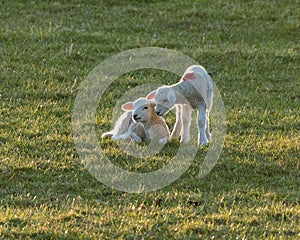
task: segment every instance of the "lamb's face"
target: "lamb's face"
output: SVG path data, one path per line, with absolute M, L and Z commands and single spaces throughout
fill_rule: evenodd
M 155 115 L 155 104 L 151 103 L 149 103 L 141 106 L 136 109 L 137 108 L 134 108 L 133 115 L 133 119 L 137 122 L 145 122 L 150 121 L 151 117 L 154 112 Z
M 140 98 L 133 102 L 133 119 L 137 122 L 145 122 L 150 121 L 152 114 L 155 114 L 155 103 L 146 99 L 147 98 Z
M 159 87 L 155 93 L 154 97 L 156 104 L 156 111 L 157 115 L 162 116 L 166 113 L 174 106 L 176 99 L 175 93 L 170 88 L 166 87 L 161 87 L 160 89 Z

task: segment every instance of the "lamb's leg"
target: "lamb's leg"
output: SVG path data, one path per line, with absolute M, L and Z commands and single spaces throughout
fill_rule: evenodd
M 208 126 L 207 121 L 206 109 L 206 105 L 205 102 L 202 102 L 199 107 L 198 112 L 197 120 L 198 126 L 198 145 L 207 145 L 208 143 L 208 142 L 205 131 L 206 130 L 206 126 Z
M 131 138 L 129 134 L 127 133 L 123 133 L 125 134 L 116 135 L 112 136 L 112 139 L 115 140 L 129 140 Z
M 180 105 L 175 105 L 176 113 L 176 121 L 173 129 L 171 135 L 171 139 L 178 139 L 180 135 L 182 128 L 181 114 L 182 110 L 182 106 Z
M 142 143 L 142 139 L 135 133 L 133 131 L 130 135 L 131 138 L 135 141 L 140 143 L 141 141 Z
M 205 131 L 207 139 L 209 142 L 211 139 L 211 135 L 209 129 L 209 114 L 210 114 L 209 110 L 207 110 L 206 117 L 207 118 L 205 130 L 207 131 Z
M 132 123 L 129 128 L 128 131 L 130 136 L 134 141 L 138 142 L 142 142 L 145 137 L 144 134 L 145 136 L 144 132 L 144 128 L 143 124 L 139 122 L 140 123 Z
M 190 140 L 190 131 L 191 113 L 192 113 L 191 109 L 187 106 L 183 105 L 182 108 L 181 116 L 182 126 L 182 132 L 181 143 L 188 143 Z
M 111 138 L 114 134 L 113 130 L 111 130 L 111 131 L 103 133 L 101 137 L 102 138 Z
M 206 128 L 206 136 L 209 142 L 211 139 L 211 135 L 209 130 L 210 114 L 211 106 L 212 108 L 213 96 L 212 91 L 208 94 L 207 98 L 206 103 L 207 110 L 206 108 L 206 114 L 207 120 L 206 125 L 207 123 Z

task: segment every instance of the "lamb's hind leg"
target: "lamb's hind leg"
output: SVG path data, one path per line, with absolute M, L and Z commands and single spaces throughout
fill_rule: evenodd
M 182 128 L 182 122 L 181 118 L 182 106 L 178 105 L 175 105 L 176 113 L 176 121 L 173 129 L 171 135 L 171 139 L 178 139 L 180 135 Z
M 212 91 L 210 92 L 209 93 L 207 97 L 206 104 L 206 119 L 207 117 L 206 126 L 206 136 L 209 142 L 211 139 L 211 134 L 209 129 L 210 115 L 210 111 L 212 106 L 213 98 L 213 93 Z
M 206 117 L 207 118 L 205 130 L 207 131 L 205 131 L 207 139 L 209 142 L 211 139 L 211 134 L 209 128 L 209 110 L 207 110 Z
M 182 108 L 181 116 L 182 122 L 182 132 L 181 143 L 188 143 L 190 140 L 190 128 L 191 116 L 192 110 L 187 106 L 183 105 Z
M 205 132 L 207 128 L 206 127 L 208 126 L 207 121 L 206 109 L 206 105 L 204 101 L 203 103 L 200 104 L 198 111 L 197 124 L 198 122 L 198 134 L 199 132 L 198 139 L 198 145 L 207 145 L 208 143 L 207 137 Z

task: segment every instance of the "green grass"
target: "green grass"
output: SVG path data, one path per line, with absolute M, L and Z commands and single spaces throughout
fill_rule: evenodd
M 300 156 L 299 152 L 300 96 L 299 66 L 300 62 L 300 33 L 299 1 L 131 1 L 82 1 L 71 3 L 67 1 L 1 1 L 0 6 L 0 205 L 0 239 L 221 239 L 300 239 Z M 147 46 L 169 48 L 190 56 L 207 68 L 220 91 L 226 108 L 228 127 L 224 149 L 218 163 L 206 178 L 198 179 L 199 162 L 203 159 L 205 149 L 200 151 L 188 171 L 178 180 L 166 188 L 150 193 L 136 194 L 124 193 L 110 188 L 97 181 L 80 163 L 72 137 L 72 110 L 79 85 L 96 66 L 109 57 L 126 50 Z M 99 107 L 96 122 L 99 135 L 110 128 L 111 111 L 116 101 L 125 91 L 144 83 L 153 82 L 164 84 L 174 83 L 179 79 L 170 74 L 155 70 L 141 70 L 121 77 L 114 84 Z M 103 141 L 107 154 L 115 157 L 115 164 L 134 171 L 151 171 L 164 165 L 162 155 L 168 162 L 179 144 L 175 142 L 169 143 L 158 157 L 143 161 L 123 154 L 113 142 Z M 170 123 L 175 119 L 171 114 L 167 119 Z

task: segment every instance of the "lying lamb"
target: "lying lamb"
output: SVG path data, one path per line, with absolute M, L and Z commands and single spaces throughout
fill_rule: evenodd
M 167 125 L 162 117 L 157 115 L 155 111 L 155 103 L 144 98 L 140 98 L 133 102 L 128 102 L 122 105 L 122 110 L 126 111 L 120 118 L 116 124 L 114 129 L 111 131 L 102 135 L 103 138 L 112 134 L 112 139 L 132 139 L 138 142 L 147 141 L 154 141 L 159 143 L 164 144 L 169 141 L 170 132 Z M 125 128 L 128 128 L 128 131 L 124 131 Z M 122 128 L 122 131 L 118 130 Z
M 213 87 L 211 78 L 203 67 L 199 65 L 193 65 L 188 67 L 179 82 L 170 86 L 162 86 L 147 95 L 147 99 L 150 100 L 155 99 L 156 105 L 156 112 L 159 116 L 163 116 L 167 112 L 175 105 L 176 109 L 176 122 L 173 130 L 171 136 L 172 139 L 177 139 L 181 133 L 181 142 L 185 143 L 189 142 L 190 138 L 189 130 L 191 118 L 191 110 L 194 109 L 198 112 L 197 120 L 198 130 L 198 145 L 202 144 L 207 145 L 211 137 L 209 130 L 209 113 L 212 105 L 213 91 Z
M 133 121 L 132 115 L 132 111 L 125 111 L 120 117 L 115 124 L 114 128 L 110 131 L 102 134 L 101 138 L 107 138 L 111 137 L 114 140 L 128 140 L 132 139 L 137 142 L 141 142 L 145 141 L 146 136 L 143 124 Z

